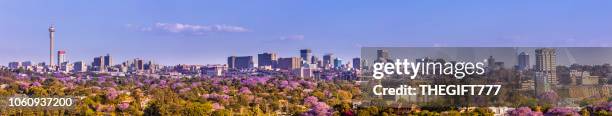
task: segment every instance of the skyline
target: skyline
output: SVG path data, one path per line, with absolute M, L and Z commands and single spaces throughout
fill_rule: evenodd
M 559 46 L 609 46 L 612 40 L 606 39 L 612 37 L 612 23 L 604 23 L 612 19 L 606 11 L 612 11 L 611 1 L 554 1 L 521 1 L 505 2 L 479 1 L 475 2 L 463 1 L 448 1 L 444 2 L 428 1 L 359 2 L 349 1 L 332 2 L 328 1 L 275 1 L 271 3 L 261 3 L 249 1 L 173 1 L 169 2 L 117 1 L 0 1 L 0 47 L 0 54 L 5 54 L 0 62 L 23 61 L 44 62 L 48 57 L 48 26 L 54 23 L 57 27 L 54 51 L 65 50 L 67 58 L 72 62 L 80 60 L 90 62 L 94 57 L 110 53 L 118 62 L 136 58 L 150 59 L 164 65 L 183 64 L 223 64 L 228 56 L 253 56 L 265 52 L 276 52 L 281 57 L 299 56 L 299 49 L 310 48 L 313 54 L 320 57 L 328 52 L 345 59 L 359 56 L 360 48 L 364 46 L 384 47 L 393 46 L 500 46 L 529 46 L 536 47 Z

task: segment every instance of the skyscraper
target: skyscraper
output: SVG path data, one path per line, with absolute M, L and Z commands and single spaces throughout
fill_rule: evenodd
M 254 65 L 253 61 L 253 57 L 251 56 L 232 56 L 228 57 L 228 68 L 235 69 L 243 69 L 252 68 Z
M 135 68 L 137 71 L 141 71 L 145 69 L 144 62 L 142 59 L 136 58 L 135 60 L 134 58 L 134 62 Z
M 94 70 L 99 71 L 105 71 L 105 68 L 106 70 L 104 63 L 105 63 L 104 59 L 105 60 L 103 56 L 98 56 L 100 57 L 95 57 L 93 62 L 92 64 L 92 68 L 93 66 Z
M 48 30 L 49 31 L 50 43 L 50 50 L 49 48 L 50 53 L 49 64 L 50 62 L 49 66 L 53 66 L 54 64 L 53 59 L 54 43 L 54 38 L 55 26 L 53 25 L 51 25 Z
M 275 65 L 277 61 L 278 57 L 277 59 L 277 54 L 275 53 L 269 53 L 265 52 L 267 53 L 258 54 L 258 66 L 261 67 L 268 67 L 273 68 L 277 67 Z
M 378 49 L 377 52 L 377 62 L 387 62 L 392 60 L 390 59 L 388 50 L 384 49 Z
M 333 62 L 334 58 L 332 53 L 330 53 L 323 56 L 323 64 L 324 68 L 334 67 L 333 66 Z
M 312 56 L 311 59 L 311 64 L 319 64 L 317 63 L 319 60 L 319 58 L 315 56 Z
M 551 48 L 541 48 L 535 50 L 536 56 L 535 54 L 536 60 L 535 71 L 545 73 L 542 75 L 546 75 L 546 79 L 548 84 L 552 86 L 554 86 L 558 84 L 558 80 L 556 75 L 556 50 Z
M 354 69 L 361 69 L 361 59 L 357 57 L 358 58 L 353 58 L 352 60 L 352 64 Z
M 521 52 L 518 56 L 518 60 L 517 69 L 520 70 L 526 70 L 530 68 L 530 63 L 528 62 L 530 62 L 529 58 L 529 54 L 525 53 L 526 52 Z
M 108 54 L 107 53 L 105 57 L 104 55 L 104 64 L 102 64 L 106 67 L 108 67 L 112 66 L 112 59 L 110 55 Z
M 278 66 L 280 69 L 287 70 L 292 70 L 297 69 L 301 67 L 301 58 L 299 57 L 291 57 L 289 58 L 279 58 L 278 61 Z
M 83 72 L 87 71 L 87 67 L 86 64 L 81 61 L 76 61 L 78 62 L 74 62 L 73 65 L 74 65 L 73 68 L 73 72 Z
M 334 63 L 334 68 L 338 68 L 337 69 L 342 67 L 342 59 L 338 58 L 335 58 L 333 62 L 334 62 L 333 65 Z
M 59 52 L 58 50 L 58 55 L 57 64 L 61 66 L 61 64 L 67 61 L 65 57 L 65 54 L 66 52 L 62 50 L 60 50 Z
M 310 64 L 311 62 L 311 57 L 310 57 L 312 53 L 313 52 L 309 49 L 301 49 L 300 52 L 301 59 L 304 65 L 305 64 Z

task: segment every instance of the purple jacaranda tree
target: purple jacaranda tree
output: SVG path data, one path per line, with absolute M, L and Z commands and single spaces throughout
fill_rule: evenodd
M 323 102 L 316 102 L 318 103 L 314 103 L 308 111 L 302 114 L 304 116 L 328 116 L 332 115 L 331 109 L 330 106 Z
M 242 87 L 239 91 L 240 94 L 251 94 L 251 92 L 249 88 L 247 87 Z
M 172 89 L 176 89 L 184 86 L 185 85 L 181 82 L 177 82 L 177 83 L 172 84 L 171 88 L 172 86 Z
M 191 87 L 194 88 L 196 88 L 200 86 L 201 84 L 201 82 L 193 82 L 195 83 L 191 83 Z
M 122 111 L 124 111 L 128 109 L 129 107 L 129 103 L 124 103 L 126 102 L 118 104 L 118 109 Z
M 34 82 L 30 85 L 33 87 L 38 87 L 43 85 L 39 82 Z
M 302 104 L 307 105 L 312 105 L 318 102 L 318 98 L 314 96 L 309 96 L 305 98 L 304 99 L 304 103 Z
M 218 86 L 216 89 L 217 91 L 225 94 L 229 93 L 229 87 L 224 85 L 222 86 Z
M 213 103 L 212 106 L 213 110 L 217 110 L 224 109 L 224 106 L 218 103 Z
M 579 116 L 580 114 L 578 112 L 568 108 L 556 107 L 554 108 L 552 108 L 547 111 L 544 115 L 547 116 Z
M 207 99 L 211 99 L 219 101 L 224 101 L 229 100 L 230 97 L 227 95 L 222 95 L 214 93 L 210 94 L 204 94 L 203 93 L 202 98 Z
M 107 91 L 106 95 L 106 99 L 111 100 L 113 100 L 117 98 L 119 94 L 115 89 L 116 88 L 112 88 L 110 87 L 105 90 L 107 90 L 106 93 Z
M 30 83 L 24 82 L 20 82 L 19 85 L 20 89 L 25 90 L 30 88 Z
M 593 111 L 603 111 L 601 110 L 605 111 L 612 112 L 612 100 L 611 102 L 595 104 L 596 105 L 591 105 L 587 106 L 587 108 L 592 110 Z
M 509 111 L 508 112 L 507 114 L 511 116 L 542 116 L 544 115 L 540 112 L 537 112 L 533 111 L 528 107 L 519 107 L 521 108 L 517 108 L 513 110 Z

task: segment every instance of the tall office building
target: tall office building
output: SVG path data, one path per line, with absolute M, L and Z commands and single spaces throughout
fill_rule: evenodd
M 83 72 L 87 71 L 87 67 L 85 63 L 82 62 L 84 61 L 76 61 L 78 62 L 74 62 L 73 65 L 73 72 Z
M 301 58 L 299 57 L 291 57 L 289 58 L 279 58 L 278 61 L 278 67 L 281 69 L 286 70 L 290 70 L 299 69 L 301 66 Z
M 277 61 L 278 60 L 277 55 L 276 53 L 269 53 L 265 52 L 267 53 L 258 54 L 258 66 L 261 67 L 268 67 L 273 68 L 277 67 L 275 65 Z
M 330 53 L 323 56 L 323 64 L 324 68 L 334 67 L 333 64 L 334 57 L 332 53 Z
M 104 64 L 105 63 L 104 58 L 103 56 L 98 56 L 100 57 L 95 57 L 93 62 L 92 64 L 92 68 L 93 66 L 94 70 L 99 71 L 105 71 L 106 68 Z
M 312 52 L 310 49 L 301 49 L 300 52 L 300 56 L 303 63 L 304 64 L 311 64 L 311 60 Z
M 244 69 L 253 68 L 254 64 L 253 61 L 253 57 L 251 56 L 232 56 L 228 57 L 228 68 L 235 69 Z
M 59 50 L 57 55 L 58 55 L 57 63 L 60 67 L 61 65 L 61 64 L 67 61 L 66 58 L 65 53 L 66 55 L 66 52 L 62 50 Z
M 536 56 L 535 54 L 536 60 L 535 71 L 545 73 L 542 75 L 546 75 L 546 79 L 548 84 L 552 86 L 554 86 L 558 84 L 558 80 L 556 75 L 556 50 L 551 48 L 541 48 L 535 50 Z
M 21 67 L 21 65 L 22 67 L 21 62 L 9 62 L 8 66 L 9 66 L 10 69 L 17 69 Z
M 141 71 L 145 69 L 144 63 L 145 65 L 144 60 L 137 58 L 138 59 L 134 59 L 134 63 L 135 67 L 136 70 Z
M 48 30 L 49 31 L 50 43 L 50 47 L 49 51 L 50 53 L 49 64 L 50 62 L 49 66 L 53 66 L 54 64 L 53 60 L 54 44 L 54 38 L 55 26 L 53 25 L 51 25 Z
M 389 56 L 389 51 L 385 49 L 378 49 L 377 52 L 377 62 L 392 62 L 392 61 Z
M 352 61 L 352 67 L 355 69 L 361 69 L 361 59 L 357 57 L 358 58 L 353 58 Z
M 342 67 L 342 59 L 338 58 L 335 58 L 333 62 L 334 62 L 333 65 L 334 63 L 334 68 L 338 68 L 337 69 Z
M 529 58 L 529 54 L 525 53 L 526 52 L 521 52 L 518 56 L 517 60 L 518 58 L 517 70 L 526 70 L 530 68 L 530 63 L 528 62 L 530 62 Z
M 315 56 L 312 56 L 311 59 L 311 64 L 318 64 L 319 58 Z
M 112 59 L 110 55 L 108 54 L 107 53 L 104 57 L 104 64 L 102 64 L 106 67 L 108 67 L 112 66 Z

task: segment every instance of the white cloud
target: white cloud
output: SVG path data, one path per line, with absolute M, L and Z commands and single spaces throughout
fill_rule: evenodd
M 140 31 L 150 32 L 151 31 L 169 33 L 180 34 L 201 35 L 205 35 L 211 33 L 235 33 L 246 32 L 251 31 L 245 27 L 222 24 L 204 25 L 193 24 L 173 23 L 155 23 L 154 25 L 150 26 L 145 26 L 140 28 Z
M 288 36 L 282 36 L 278 39 L 283 40 L 288 40 L 295 41 L 299 41 L 304 39 L 304 35 L 290 35 Z

